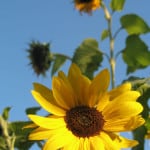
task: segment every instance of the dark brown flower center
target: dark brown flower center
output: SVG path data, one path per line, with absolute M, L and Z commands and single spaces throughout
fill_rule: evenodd
M 67 128 L 72 131 L 73 134 L 79 137 L 88 137 L 96 135 L 101 131 L 104 124 L 104 120 L 102 114 L 94 108 L 91 108 L 87 106 L 78 106 L 73 108 L 68 111 L 67 111 L 65 119 L 66 125 L 67 123 Z
M 92 1 L 93 0 L 79 0 L 81 4 L 82 3 L 88 3 Z

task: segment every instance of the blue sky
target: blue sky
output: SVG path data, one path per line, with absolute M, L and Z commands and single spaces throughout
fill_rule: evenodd
M 50 73 L 48 73 L 46 78 L 36 76 L 33 71 L 29 65 L 29 61 L 27 57 L 26 49 L 28 48 L 28 43 L 32 40 L 37 40 L 41 42 L 52 42 L 51 48 L 52 52 L 57 53 L 55 52 L 66 54 L 72 56 L 75 48 L 86 38 L 91 37 L 96 39 L 100 44 L 100 48 L 104 49 L 108 52 L 108 41 L 100 42 L 100 35 L 102 30 L 106 28 L 106 22 L 104 19 L 102 10 L 95 11 L 91 17 L 86 14 L 80 15 L 80 13 L 74 9 L 73 5 L 72 0 L 43 0 L 27 0 L 23 1 L 17 0 L 9 1 L 5 0 L 0 2 L 0 84 L 1 82 L 0 91 L 1 91 L 0 98 L 0 114 L 4 107 L 10 106 L 12 107 L 11 112 L 10 121 L 19 120 L 27 120 L 24 110 L 29 107 L 38 106 L 32 97 L 30 91 L 32 88 L 32 82 L 39 82 L 51 88 L 51 80 Z M 149 5 L 149 0 L 127 0 L 124 11 L 115 15 L 114 18 L 113 26 L 115 30 L 119 27 L 119 17 L 124 14 L 129 13 L 135 13 L 144 18 L 150 26 Z M 116 72 L 116 83 L 119 84 L 125 77 L 125 71 L 126 67 L 123 63 L 120 56 L 117 61 Z M 124 38 L 127 32 L 123 31 L 118 37 L 115 46 L 116 51 L 124 48 Z M 135 75 L 142 77 L 148 77 L 150 74 L 150 68 L 136 72 Z M 150 35 L 143 35 L 142 37 L 148 45 L 150 42 Z M 101 68 L 109 67 L 107 62 L 105 60 Z M 69 66 L 69 62 L 63 68 L 65 72 Z M 104 0 L 107 2 L 110 0 Z

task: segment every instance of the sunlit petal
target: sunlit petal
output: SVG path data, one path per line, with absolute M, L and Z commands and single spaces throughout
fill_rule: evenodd
M 53 104 L 48 101 L 39 93 L 35 91 L 32 91 L 32 94 L 35 99 L 44 109 L 50 113 L 60 116 L 64 116 L 66 113 L 67 112 L 63 109 Z
M 55 118 L 54 116 L 52 117 L 43 117 L 35 115 L 28 115 L 28 116 L 33 122 L 39 126 L 40 126 L 47 129 L 53 129 L 61 127 L 66 125 L 63 117 L 56 118 L 58 117 Z
M 106 92 L 108 88 L 110 80 L 110 76 L 108 71 L 109 70 L 105 69 L 102 71 L 93 79 L 89 89 L 89 102 L 90 106 L 94 106 L 98 101 L 98 99 L 99 95 Z

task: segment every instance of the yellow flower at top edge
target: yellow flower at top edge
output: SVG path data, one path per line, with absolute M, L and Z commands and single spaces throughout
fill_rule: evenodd
M 119 132 L 130 131 L 144 124 L 144 120 L 139 114 L 143 109 L 142 105 L 136 101 L 140 95 L 137 91 L 132 91 L 130 83 L 126 83 L 110 91 L 108 89 L 110 78 L 109 71 L 105 69 L 95 76 L 93 80 L 89 80 L 86 76 L 82 75 L 80 69 L 74 64 L 72 64 L 69 70 L 68 75 L 66 75 L 61 71 L 59 72 L 57 77 L 53 77 L 52 82 L 52 88 L 51 90 L 44 86 L 38 83 L 34 83 L 34 89 L 32 90 L 32 94 L 35 99 L 50 115 L 46 116 L 30 115 L 28 116 L 33 122 L 35 124 L 27 127 L 35 127 L 35 129 L 30 133 L 29 138 L 31 140 L 46 140 L 42 150 L 56 150 L 61 148 L 63 150 L 120 150 L 121 148 L 125 148 L 132 147 L 138 144 L 138 142 L 134 140 L 129 140 L 115 133 Z
M 101 0 L 74 0 L 75 8 L 81 12 L 91 13 L 93 11 L 99 8 L 100 8 L 101 4 Z

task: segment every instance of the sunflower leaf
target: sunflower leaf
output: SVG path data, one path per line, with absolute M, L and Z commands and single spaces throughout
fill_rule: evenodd
M 98 43 L 95 39 L 89 38 L 87 39 L 86 39 L 80 44 L 82 45 L 79 45 L 75 51 L 75 53 L 74 53 L 72 61 L 77 64 L 80 68 L 83 74 L 85 74 L 87 77 L 92 78 L 93 78 L 93 74 L 95 70 L 96 71 L 100 65 L 101 61 L 102 63 L 103 58 L 102 51 L 101 53 L 98 47 Z
M 38 111 L 42 108 L 40 107 L 30 107 L 32 108 L 28 108 L 24 111 L 26 111 L 26 114 L 36 114 L 37 112 Z
M 55 54 L 55 57 L 52 69 L 51 75 L 55 75 L 53 74 L 56 73 L 59 69 L 65 62 L 68 58 L 69 57 L 59 54 Z
M 107 30 L 103 30 L 101 36 L 101 40 L 102 40 L 106 39 L 109 35 L 109 31 L 106 29 Z
M 132 35 L 130 34 L 142 34 L 150 32 L 150 28 L 147 24 L 142 18 L 135 14 L 129 14 L 122 16 L 120 20 L 122 26 L 128 33 L 128 34 Z
M 9 117 L 9 112 L 11 108 L 12 107 L 7 107 L 5 108 L 4 109 L 2 115 L 2 116 L 6 121 Z
M 28 134 L 33 130 L 31 129 L 23 129 L 24 126 L 29 124 L 31 122 L 18 121 L 16 122 L 11 122 L 9 125 L 10 130 L 14 133 L 16 138 L 15 139 L 15 148 L 16 148 L 20 150 L 28 150 L 34 143 L 33 141 L 29 141 L 28 138 Z
M 141 69 L 145 68 L 150 65 L 150 51 L 148 51 L 148 48 L 146 44 L 140 39 L 138 35 L 131 35 L 127 37 L 126 42 L 126 46 L 123 51 L 122 56 L 124 61 L 127 65 L 128 66 L 127 69 L 127 74 L 128 74 L 137 70 L 137 69 Z
M 125 0 L 111 0 L 110 5 L 110 6 L 113 11 L 119 11 L 123 10 L 124 4 L 125 4 Z

